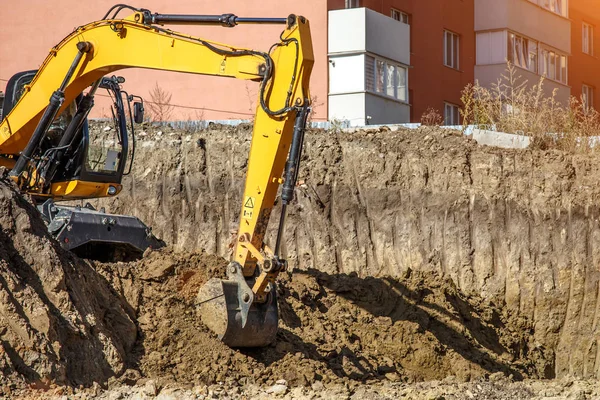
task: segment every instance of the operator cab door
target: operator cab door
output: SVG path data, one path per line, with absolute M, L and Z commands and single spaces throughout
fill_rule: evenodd
M 114 104 L 113 118 L 114 126 L 109 129 L 97 126 L 90 129 L 87 118 L 84 122 L 60 160 L 59 166 L 53 176 L 49 177 L 50 183 L 54 183 L 78 180 L 87 182 L 110 183 L 120 183 L 122 178 L 126 162 L 128 143 L 126 119 L 121 94 L 117 85 L 104 85 L 100 86 L 105 88 L 113 98 Z M 71 122 L 82 97 L 81 93 L 64 111 L 57 116 L 46 133 L 37 152 L 32 159 L 39 173 L 43 159 L 49 157 L 58 150 L 58 144 L 62 136 Z M 15 74 L 7 83 L 2 109 L 2 118 L 9 114 L 24 93 L 24 89 L 35 77 L 37 70 L 31 70 Z
M 19 72 L 9 79 L 4 94 L 4 98 L 2 106 L 2 113 L 0 116 L 0 121 L 3 121 L 4 116 L 8 115 L 11 110 L 21 97 L 23 93 L 24 87 L 32 81 L 38 70 L 31 70 L 29 71 Z

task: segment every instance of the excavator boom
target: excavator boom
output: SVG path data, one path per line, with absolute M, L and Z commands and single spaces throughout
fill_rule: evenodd
M 89 144 L 82 127 L 95 91 L 104 76 L 125 68 L 139 68 L 228 77 L 259 82 L 259 91 L 235 251 L 228 269 L 229 280 L 210 280 L 198 295 L 199 308 L 204 321 L 230 346 L 261 346 L 273 341 L 277 328 L 277 311 L 274 280 L 287 264 L 279 255 L 285 208 L 293 197 L 305 127 L 310 105 L 309 80 L 314 61 L 308 20 L 293 14 L 286 18 L 241 18 L 231 14 L 215 15 L 181 15 L 152 13 L 148 10 L 119 5 L 114 7 L 104 19 L 81 26 L 54 47 L 21 97 L 0 124 L 0 165 L 11 165 L 11 175 L 22 189 L 35 197 L 66 200 L 115 196 L 121 189 L 120 181 L 128 153 L 111 150 L 102 159 L 103 169 L 89 171 Z M 209 24 L 230 27 L 259 23 L 280 24 L 285 27 L 278 41 L 267 51 L 249 50 L 206 40 L 168 29 L 163 25 Z M 279 187 L 283 183 L 281 197 L 283 209 L 277 242 L 273 251 L 262 242 Z M 54 142 L 48 140 L 50 127 L 75 101 L 77 112 L 60 138 Z M 117 19 L 117 14 L 124 8 L 135 11 L 125 19 Z M 91 87 L 83 99 L 79 100 L 87 87 Z

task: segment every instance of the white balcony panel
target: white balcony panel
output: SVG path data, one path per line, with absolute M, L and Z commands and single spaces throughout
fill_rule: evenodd
M 365 58 L 361 53 L 356 55 L 348 55 L 330 56 L 329 61 L 329 94 L 341 94 L 346 93 L 361 92 L 365 90 Z
M 366 93 L 366 118 L 369 124 L 389 124 L 406 123 L 410 122 L 410 106 L 405 103 L 401 103 L 397 101 L 369 93 Z
M 329 121 L 340 120 L 346 120 L 350 121 L 350 124 L 354 126 L 361 126 L 366 124 L 365 103 L 365 93 L 356 93 L 354 94 L 329 95 L 328 116 Z
M 482 65 L 503 63 L 507 58 L 507 31 L 495 31 L 493 32 L 487 32 L 477 33 L 476 38 L 477 57 L 476 60 L 477 65 Z
M 329 11 L 328 40 L 328 50 L 329 54 L 336 53 L 342 53 L 366 51 L 366 20 L 364 8 L 348 9 Z
M 364 8 L 355 8 L 329 11 L 328 44 L 328 52 L 330 56 L 338 53 L 369 52 L 405 65 L 410 65 L 410 26 L 372 10 Z

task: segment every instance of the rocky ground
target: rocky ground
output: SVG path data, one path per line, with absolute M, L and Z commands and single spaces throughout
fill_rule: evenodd
M 200 132 L 149 129 L 139 137 L 136 163 L 120 197 L 99 202 L 114 212 L 131 212 L 151 225 L 169 247 L 132 262 L 101 263 L 79 259 L 63 251 L 48 235 L 34 208 L 6 182 L 0 182 L 0 201 L 6 212 L 1 216 L 0 285 L 1 395 L 12 398 L 291 398 L 542 399 L 583 399 L 600 397 L 597 327 L 600 283 L 596 238 L 600 236 L 599 209 L 595 204 L 600 159 L 594 154 L 574 154 L 536 150 L 503 150 L 483 147 L 453 132 L 433 129 L 339 133 L 318 131 L 308 134 L 303 169 L 297 192 L 298 202 L 290 211 L 283 250 L 292 268 L 279 279 L 280 329 L 274 344 L 264 349 L 233 350 L 221 344 L 197 317 L 195 298 L 198 288 L 211 277 L 223 275 L 238 214 L 250 135 L 249 127 L 213 127 Z M 277 207 L 271 225 L 277 222 Z

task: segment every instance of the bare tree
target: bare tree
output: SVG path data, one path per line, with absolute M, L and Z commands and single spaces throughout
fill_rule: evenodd
M 147 106 L 149 110 L 150 117 L 153 122 L 164 123 L 170 119 L 174 110 L 174 106 L 171 104 L 172 94 L 160 87 L 156 81 L 155 87 L 149 92 L 151 102 L 147 102 Z

